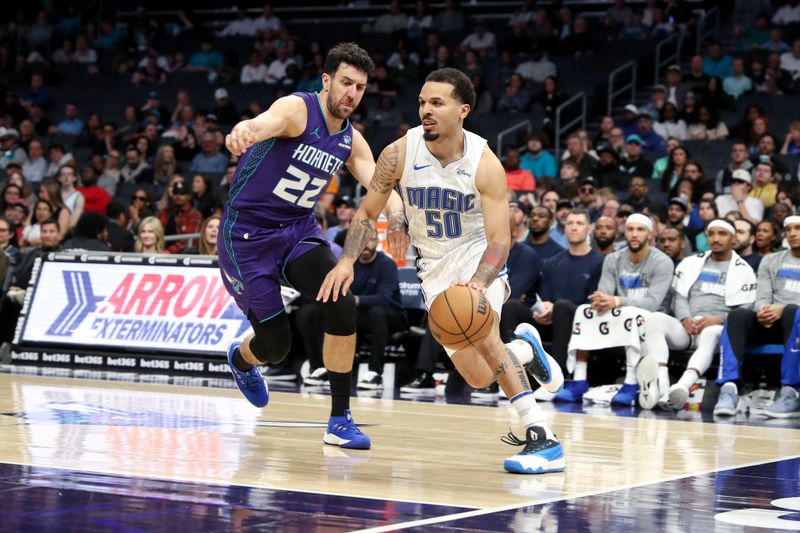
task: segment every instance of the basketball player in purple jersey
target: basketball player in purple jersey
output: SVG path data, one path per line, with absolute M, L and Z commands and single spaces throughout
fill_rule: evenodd
M 296 93 L 276 100 L 268 110 L 255 118 L 238 123 L 226 138 L 226 146 L 233 155 L 241 156 L 223 214 L 219 242 L 219 263 L 226 288 L 249 319 L 254 331 L 241 342 L 233 342 L 228 350 L 228 362 L 239 389 L 252 404 L 262 408 L 269 402 L 268 390 L 257 366 L 280 363 L 289 352 L 291 340 L 290 325 L 283 306 L 280 288 L 282 278 L 313 302 L 328 271 L 337 263 L 314 218 L 314 206 L 327 187 L 332 177 L 344 164 L 365 187 L 374 173 L 375 164 L 371 151 L 362 135 L 351 126 L 348 117 L 359 104 L 374 66 L 367 52 L 352 42 L 332 47 L 326 58 L 322 75 L 323 89 L 320 93 Z M 355 348 L 356 310 L 352 293 L 336 301 L 320 302 L 325 322 L 323 357 L 329 376 L 332 401 L 331 416 L 323 442 L 347 448 L 368 449 L 371 444 L 369 437 L 360 431 L 350 415 L 349 400 Z M 391 228 L 398 230 L 403 225 L 402 204 L 397 196 L 388 213 Z M 392 232 L 398 253 L 405 253 L 400 230 Z

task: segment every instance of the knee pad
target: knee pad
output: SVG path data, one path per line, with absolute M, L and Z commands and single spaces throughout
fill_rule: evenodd
M 282 314 L 254 328 L 255 335 L 248 345 L 250 349 L 258 360 L 266 364 L 277 364 L 283 361 L 290 351 L 291 345 L 291 329 L 288 319 L 284 312 Z
M 322 304 L 325 327 L 325 333 L 338 336 L 348 336 L 356 333 L 356 312 L 355 299 L 351 292 L 346 295 L 338 298 L 336 302 L 330 300 Z

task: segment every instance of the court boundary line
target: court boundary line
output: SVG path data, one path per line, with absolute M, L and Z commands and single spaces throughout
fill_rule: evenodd
M 689 474 L 679 475 L 657 480 L 630 484 L 611 489 L 581 493 L 574 495 L 533 500 L 522 504 L 512 504 L 452 514 L 434 518 L 421 519 L 365 529 L 354 530 L 350 533 L 380 533 L 436 524 L 514 510 L 539 505 L 606 494 L 622 490 L 628 490 L 656 484 L 732 470 L 762 465 L 770 463 L 796 459 L 800 459 L 800 454 L 798 454 L 722 468 L 707 470 Z

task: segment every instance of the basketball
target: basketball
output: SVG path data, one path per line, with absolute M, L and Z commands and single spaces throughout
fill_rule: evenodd
M 452 286 L 437 296 L 431 306 L 429 314 L 429 325 L 434 338 L 442 345 L 455 350 L 480 342 L 490 334 L 494 322 L 493 311 L 485 295 L 466 286 Z

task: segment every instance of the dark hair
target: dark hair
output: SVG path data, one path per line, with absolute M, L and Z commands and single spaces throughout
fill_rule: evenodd
M 453 86 L 453 94 L 457 100 L 464 104 L 468 104 L 472 110 L 475 106 L 475 102 L 476 96 L 473 84 L 466 74 L 456 69 L 448 67 L 436 70 L 432 72 L 426 77 L 425 82 L 447 83 Z
M 42 228 L 46 225 L 55 225 L 58 231 L 60 232 L 60 225 L 58 221 L 54 218 L 50 218 L 40 223 L 40 228 Z
M 749 226 L 750 236 L 754 236 L 756 232 L 756 225 L 754 224 L 749 220 L 745 219 L 741 219 L 741 220 L 734 221 L 733 225 L 735 229 L 736 227 L 735 222 L 739 222 L 740 221 L 747 224 Z
M 127 212 L 127 209 L 123 203 L 118 200 L 114 199 L 107 204 L 105 214 L 110 219 L 116 219 L 119 215 Z
M 347 42 L 338 44 L 329 50 L 324 63 L 323 71 L 332 77 L 338 69 L 341 63 L 346 63 L 365 73 L 370 77 L 374 76 L 375 66 L 368 52 L 356 44 L 351 42 Z
M 95 212 L 87 211 L 80 216 L 75 227 L 75 236 L 80 237 L 94 239 L 107 228 L 107 220 L 102 214 Z
M 699 208 L 701 204 L 705 203 L 709 204 L 711 208 L 714 213 L 714 220 L 721 220 L 728 221 L 725 219 L 721 219 L 720 216 L 719 210 L 715 202 L 710 200 L 705 200 L 701 199 L 698 203 L 698 215 L 699 213 Z
M 672 225 L 669 225 L 664 228 L 661 231 L 660 235 L 663 235 L 666 231 L 671 230 L 675 231 L 677 232 L 679 236 L 679 240 L 683 239 L 684 235 L 682 228 L 677 227 Z
M 553 219 L 553 213 L 550 211 L 551 210 L 543 205 L 537 205 L 532 208 L 531 213 L 532 214 L 538 209 L 542 209 L 547 212 L 548 219 L 551 220 Z

